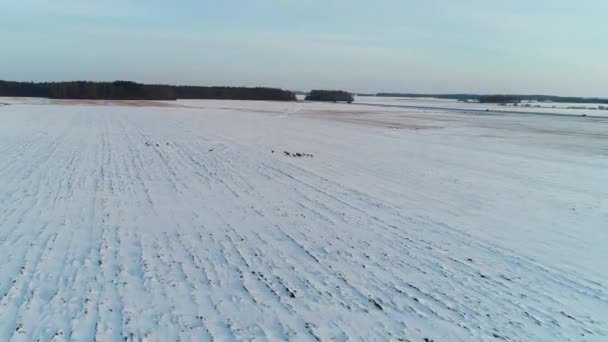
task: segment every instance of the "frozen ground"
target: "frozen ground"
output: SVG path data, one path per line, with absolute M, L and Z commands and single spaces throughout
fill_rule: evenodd
M 427 108 L 429 107 L 459 110 L 470 110 L 483 111 L 488 110 L 502 112 L 510 112 L 547 114 L 578 115 L 608 117 L 608 110 L 598 108 L 608 108 L 608 104 L 566 103 L 537 102 L 531 103 L 522 103 L 517 106 L 510 104 L 503 106 L 496 104 L 483 104 L 474 102 L 466 103 L 455 100 L 428 98 L 379 97 L 367 96 L 356 96 L 356 102 L 378 105 L 399 106 Z
M 433 341 L 605 341 L 608 337 L 608 120 L 595 118 L 463 114 L 438 111 L 333 104 L 202 101 L 139 103 L 51 101 L 0 99 L 0 128 L 0 341 L 131 340 L 343 340 L 348 339 Z M 306 153 L 315 157 L 292 158 L 282 151 Z

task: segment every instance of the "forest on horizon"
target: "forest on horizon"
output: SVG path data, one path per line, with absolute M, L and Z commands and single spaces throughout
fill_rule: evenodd
M 0 80 L 0 96 L 15 97 L 40 97 L 56 99 L 118 100 L 166 100 L 189 99 L 210 99 L 290 101 L 296 101 L 296 97 L 293 92 L 281 89 L 264 87 L 229 87 L 207 86 L 180 86 L 149 84 L 144 84 L 128 81 L 100 82 L 83 81 L 61 82 L 17 82 Z

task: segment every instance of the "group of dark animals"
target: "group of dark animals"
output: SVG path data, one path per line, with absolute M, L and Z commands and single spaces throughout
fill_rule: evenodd
M 283 151 L 284 155 L 286 156 L 298 158 L 305 157 L 313 158 L 314 156 L 313 154 L 303 153 L 298 153 L 300 152 L 294 153 L 286 151 Z M 145 142 L 145 146 L 149 147 L 154 146 L 159 147 L 160 145 L 159 143 L 155 143 Z M 209 149 L 209 152 L 213 152 L 213 149 Z M 274 154 L 275 152 L 274 150 L 270 151 Z M 169 146 L 169 142 L 167 142 L 166 145 Z
M 283 151 L 284 155 L 286 156 L 298 158 L 303 157 L 308 157 L 313 158 L 314 156 L 313 154 L 301 153 L 292 153 L 287 151 Z M 275 152 L 274 150 L 270 151 L 274 154 Z

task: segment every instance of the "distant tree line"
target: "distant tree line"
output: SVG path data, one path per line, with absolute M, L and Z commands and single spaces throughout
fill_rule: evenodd
M 305 100 L 310 101 L 318 101 L 341 102 L 346 102 L 351 103 L 355 100 L 352 94 L 348 92 L 339 90 L 313 90 L 306 96 Z
M 568 103 L 601 103 L 608 104 L 608 99 L 604 98 L 565 97 L 560 96 L 540 95 L 489 95 L 467 94 L 423 94 L 401 93 L 379 93 L 375 95 L 381 97 L 399 97 L 422 98 L 428 98 L 451 99 L 462 101 L 478 101 L 484 103 L 516 103 L 524 101 L 545 102 Z
M 450 99 L 462 101 L 473 100 L 478 100 L 481 95 L 469 94 L 424 94 L 402 93 L 379 93 L 375 96 L 382 97 L 398 97 L 421 98 L 431 98 L 446 99 Z
M 275 88 L 257 87 L 253 88 L 241 87 L 215 87 L 193 86 L 176 86 L 177 99 L 213 99 L 236 100 L 266 100 L 289 101 L 297 101 L 296 96 L 293 92 Z
M 544 102 L 567 103 L 599 103 L 608 104 L 608 99 L 596 98 L 570 97 L 566 97 L 542 95 L 484 95 L 479 97 L 479 102 L 486 103 L 518 103 L 523 101 Z
M 545 102 L 550 102 L 573 103 L 599 103 L 608 104 L 608 98 L 595 98 L 573 97 L 560 97 L 556 96 L 536 95 L 530 95 L 528 96 L 522 96 L 522 100 L 534 101 Z
M 517 96 L 509 95 L 484 95 L 479 97 L 479 99 L 478 99 L 480 103 L 518 103 L 522 101 L 522 98 Z
M 0 81 L 0 96 L 19 97 L 41 97 L 57 99 L 84 99 L 117 100 L 165 100 L 188 99 L 215 99 L 297 101 L 294 93 L 281 89 L 258 87 L 254 88 L 244 87 L 215 87 L 158 85 L 143 84 L 127 81 L 103 82 L 75 81 L 71 82 L 44 82 L 40 83 Z

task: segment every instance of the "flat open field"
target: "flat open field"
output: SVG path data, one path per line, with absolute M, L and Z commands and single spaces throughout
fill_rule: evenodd
M 315 340 L 494 341 L 607 341 L 608 333 L 608 118 L 558 117 L 540 115 L 470 114 L 443 111 L 340 104 L 216 101 L 138 102 L 0 99 L 0 184 L 0 341 L 181 340 Z M 294 157 L 295 152 L 313 156 Z
M 380 97 L 370 96 L 356 96 L 356 102 L 384 106 L 428 108 L 428 107 L 439 108 L 455 111 L 464 111 L 468 110 L 477 111 L 483 111 L 488 110 L 502 112 L 543 114 L 550 114 L 562 116 L 577 116 L 604 117 L 608 118 L 608 104 L 596 103 L 567 103 L 539 102 L 521 103 L 516 106 L 512 104 L 499 105 L 499 104 L 471 102 L 460 102 L 456 100 L 429 98 Z

